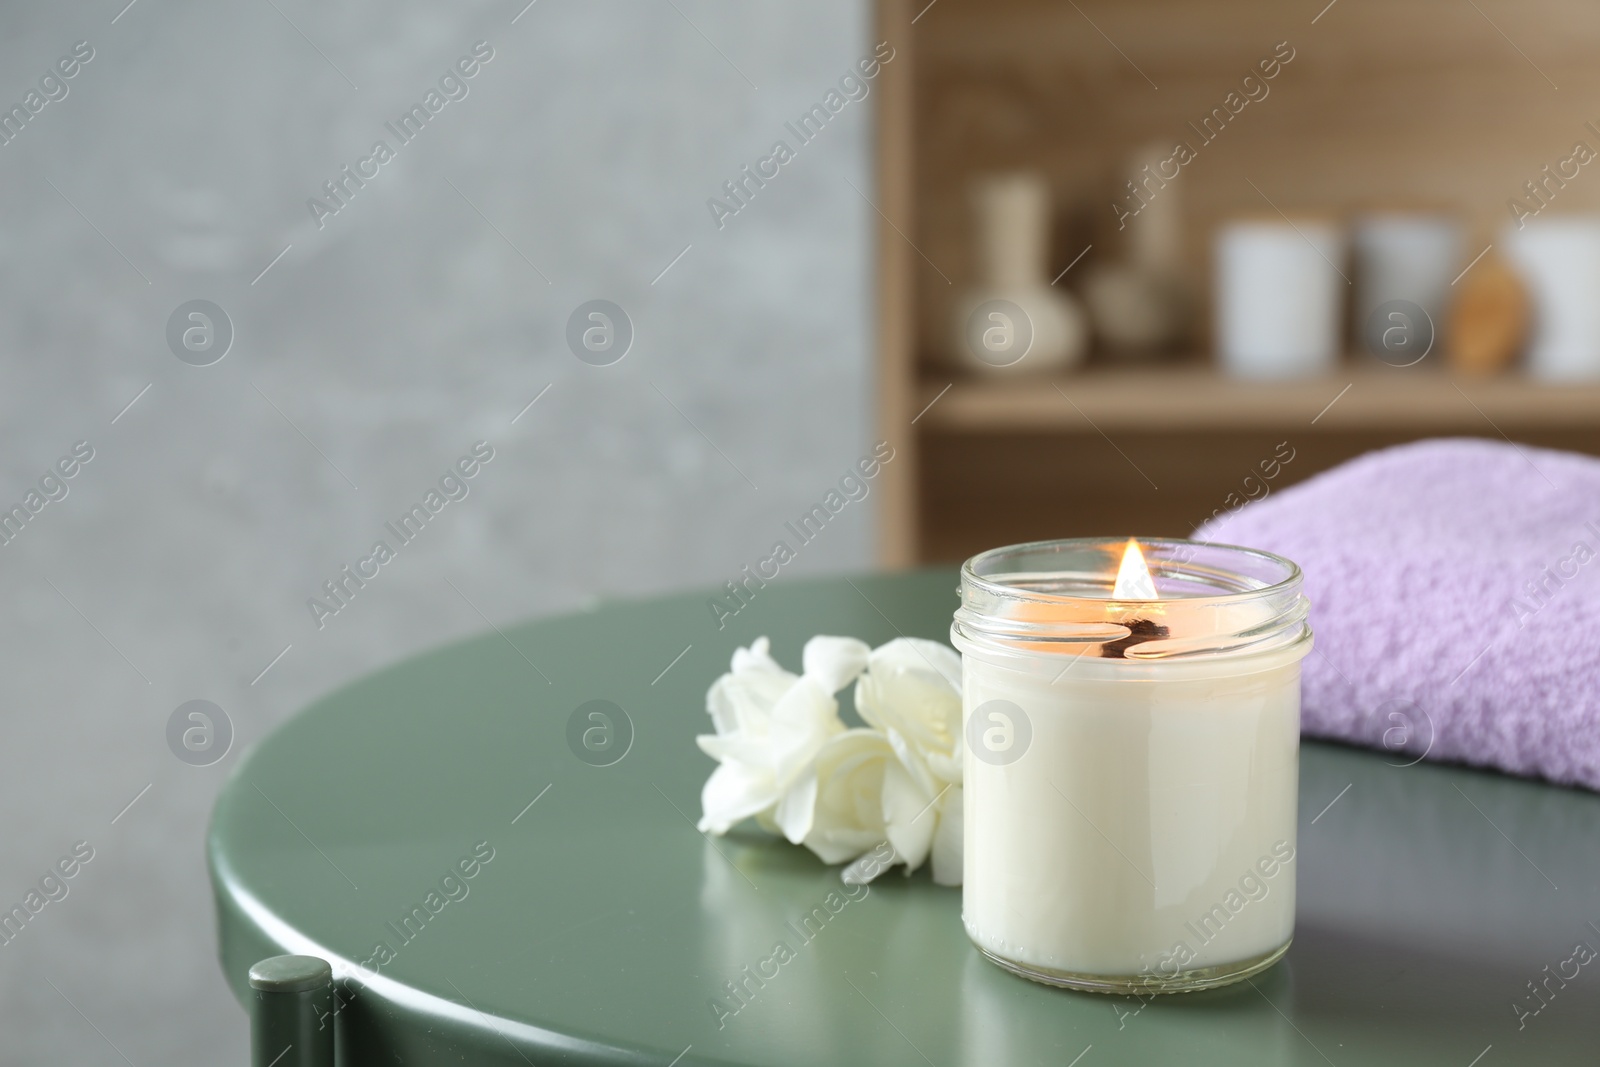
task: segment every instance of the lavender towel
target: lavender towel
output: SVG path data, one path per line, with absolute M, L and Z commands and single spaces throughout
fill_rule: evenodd
M 1600 459 L 1482 440 L 1441 438 L 1373 452 L 1201 526 L 1196 538 L 1262 548 L 1295 560 L 1304 570 L 1316 647 L 1304 663 L 1303 734 L 1389 749 L 1396 765 L 1422 757 L 1467 763 L 1600 790 Z

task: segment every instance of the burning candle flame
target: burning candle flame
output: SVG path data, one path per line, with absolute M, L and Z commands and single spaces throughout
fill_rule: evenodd
M 1141 550 L 1136 540 L 1129 538 L 1121 562 L 1112 594 L 1114 600 L 1156 600 L 1160 597 L 1154 586 L 1152 577 Z

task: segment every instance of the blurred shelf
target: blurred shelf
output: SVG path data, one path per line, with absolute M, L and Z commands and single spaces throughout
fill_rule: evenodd
M 1377 430 L 1503 432 L 1527 429 L 1600 428 L 1600 384 L 1547 384 L 1513 374 L 1492 378 L 1458 379 L 1438 370 L 1369 366 L 1351 365 L 1331 377 L 1277 382 L 1232 380 L 1210 367 L 1185 364 L 1093 369 L 1055 376 L 979 379 L 925 371 L 918 384 L 918 424 L 926 431 L 953 433 L 1141 431 L 1146 432 L 1188 432 L 1292 429 L 1303 433 Z
M 981 256 L 969 200 L 973 180 L 997 169 L 1029 169 L 1046 177 L 1058 212 L 1048 240 L 1051 276 L 1089 254 L 1067 285 L 1132 251 L 1120 219 L 1118 180 L 1139 145 L 1183 140 L 1204 157 L 1177 185 L 1182 263 L 1198 302 L 1213 294 L 1213 235 L 1224 222 L 1272 208 L 1326 215 L 1405 207 L 1451 211 L 1472 235 L 1462 257 L 1474 255 L 1506 225 L 1505 199 L 1570 141 L 1580 120 L 1549 104 L 1553 84 L 1583 100 L 1600 94 L 1600 66 L 1587 61 L 1600 37 L 1600 17 L 1568 0 L 1532 0 L 1519 7 L 1515 49 L 1486 20 L 1443 0 L 1336 8 L 1315 25 L 1316 43 L 1291 35 L 1269 91 L 1226 120 L 1226 139 L 1198 127 L 1232 88 L 1284 39 L 1283 5 L 1267 0 L 1225 0 L 1221 3 L 1002 0 L 878 0 L 879 33 L 897 48 L 875 83 L 879 433 L 898 449 L 879 490 L 881 560 L 888 565 L 957 560 L 991 545 L 1117 529 L 1185 534 L 1221 506 L 1288 440 L 1295 456 L 1271 485 L 1275 492 L 1370 451 L 1432 436 L 1474 436 L 1600 456 L 1600 384 L 1552 385 L 1516 376 L 1452 380 L 1438 358 L 1401 370 L 1357 356 L 1320 381 L 1248 382 L 1229 379 L 1195 353 L 1175 365 L 1098 367 L 1052 377 L 979 378 L 922 358 L 943 345 L 955 302 L 976 283 Z M 1600 212 L 1600 182 L 1562 186 L 1562 212 Z M 1136 41 L 1132 61 L 1104 40 Z

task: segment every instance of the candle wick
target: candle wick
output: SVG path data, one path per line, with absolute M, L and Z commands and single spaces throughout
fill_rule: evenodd
M 1100 654 L 1103 658 L 1126 658 L 1126 650 L 1133 646 L 1147 641 L 1160 639 L 1169 636 L 1170 632 L 1169 628 L 1151 619 L 1133 619 L 1122 623 L 1130 632 L 1125 636 L 1101 645 Z

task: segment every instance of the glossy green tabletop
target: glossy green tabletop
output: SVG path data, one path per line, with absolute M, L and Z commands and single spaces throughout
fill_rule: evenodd
M 713 766 L 692 740 L 710 729 L 703 695 L 736 646 L 768 633 L 779 661 L 797 669 L 802 642 L 816 632 L 855 634 L 875 644 L 901 633 L 946 640 L 957 578 L 946 572 L 768 586 L 720 631 L 701 594 L 629 604 L 509 628 L 412 658 L 326 697 L 259 744 L 239 766 L 217 805 L 209 845 L 225 975 L 243 1001 L 250 964 L 280 952 L 327 958 L 346 992 L 338 1023 L 341 1064 L 763 1064 L 780 1065 L 1244 1064 L 1592 1064 L 1600 1061 L 1600 965 L 1574 948 L 1600 949 L 1600 796 L 1501 776 L 1316 743 L 1302 749 L 1297 937 L 1286 960 L 1247 984 L 1147 1001 L 1058 991 L 1005 974 L 973 950 L 960 923 L 960 892 L 891 871 L 858 900 L 843 899 L 837 870 L 754 829 L 714 840 L 696 832 L 700 787 Z M 620 706 L 633 726 L 625 756 L 605 767 L 579 760 L 568 738 L 575 710 L 596 699 Z M 710 1006 L 782 941 L 794 955 L 730 1018 Z M 800 918 L 821 906 L 828 920 L 797 937 Z

